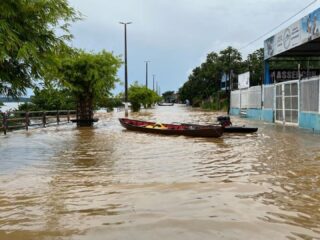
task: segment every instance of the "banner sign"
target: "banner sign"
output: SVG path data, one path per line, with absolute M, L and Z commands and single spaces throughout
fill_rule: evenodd
M 223 72 L 222 75 L 220 83 L 221 90 L 228 90 L 229 88 L 229 74 L 227 74 Z
M 238 77 L 238 89 L 240 89 L 249 88 L 250 86 L 250 72 L 245 72 L 247 73 L 239 74 Z
M 296 47 L 320 37 L 320 8 L 299 20 L 280 32 L 265 40 L 264 45 L 264 58 L 265 60 L 295 47 Z
M 299 78 L 299 74 L 298 70 L 287 70 L 284 69 L 280 70 L 274 70 L 270 71 L 270 75 L 273 82 L 279 82 L 293 80 L 298 80 Z M 301 79 L 305 78 L 312 77 L 320 75 L 320 70 L 318 69 L 310 69 L 309 71 L 307 70 L 300 70 L 300 75 Z

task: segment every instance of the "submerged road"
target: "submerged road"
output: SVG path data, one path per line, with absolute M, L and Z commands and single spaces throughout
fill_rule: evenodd
M 226 134 L 220 139 L 192 138 L 180 136 L 164 136 L 130 132 L 122 128 L 117 119 L 125 114 L 120 113 L 99 113 L 100 121 L 92 128 L 77 129 L 74 125 L 68 125 L 14 132 L 0 138 L 0 239 L 78 239 L 82 240 L 103 239 L 135 239 L 140 240 L 159 239 L 203 239 L 320 239 L 320 136 L 300 129 L 279 126 L 232 117 L 234 123 L 245 124 L 259 127 L 259 132 L 252 134 Z M 177 105 L 173 107 L 160 107 L 132 115 L 129 117 L 162 122 L 182 122 L 205 123 L 212 122 L 217 115 Z

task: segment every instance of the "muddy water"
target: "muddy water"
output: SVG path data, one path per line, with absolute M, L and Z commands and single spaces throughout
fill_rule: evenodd
M 119 125 L 117 118 L 123 116 L 123 112 L 100 114 L 100 122 L 92 129 L 78 129 L 70 125 L 10 133 L 6 136 L 0 136 L 0 239 L 78 239 L 82 240 L 97 239 L 190 239 L 320 239 L 320 136 L 298 129 L 233 118 L 234 122 L 259 126 L 258 134 L 225 134 L 221 139 L 208 139 L 151 135 L 126 131 Z M 191 110 L 183 106 L 162 107 L 130 116 L 134 118 L 154 120 L 161 122 L 189 122 L 204 123 L 212 121 L 215 117 L 213 113 Z

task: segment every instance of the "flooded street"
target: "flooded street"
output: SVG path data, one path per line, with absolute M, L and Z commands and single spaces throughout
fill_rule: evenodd
M 184 239 L 320 239 L 320 136 L 300 129 L 279 126 L 232 117 L 234 123 L 259 127 L 259 132 L 252 134 L 225 134 L 222 138 L 216 139 L 153 135 L 126 131 L 118 122 L 118 117 L 123 117 L 124 112 L 99 114 L 100 121 L 92 128 L 77 129 L 74 125 L 64 125 L 9 133 L 5 136 L 0 135 L 0 239 L 78 239 L 82 240 L 97 239 Z M 162 122 L 182 122 L 205 123 L 212 122 L 217 115 L 213 113 L 190 109 L 182 105 L 171 107 L 159 107 L 133 115 L 129 117 Z

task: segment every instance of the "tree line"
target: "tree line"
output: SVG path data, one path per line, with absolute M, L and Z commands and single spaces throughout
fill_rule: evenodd
M 213 109 L 216 110 L 227 109 L 229 102 L 229 96 L 230 92 L 227 90 L 221 91 L 221 80 L 224 75 L 231 79 L 230 84 L 231 90 L 237 89 L 238 75 L 239 74 L 250 71 L 250 86 L 254 86 L 263 84 L 264 76 L 264 49 L 261 48 L 248 55 L 245 61 L 238 50 L 232 47 L 228 47 L 218 53 L 212 52 L 207 55 L 205 62 L 193 69 L 187 80 L 178 92 L 180 100 L 183 101 L 189 100 L 193 106 Z M 320 67 L 320 61 L 319 57 L 311 56 L 295 56 L 291 57 L 276 57 L 269 60 L 270 72 L 274 70 L 291 70 L 304 72 L 306 76 L 299 76 L 302 77 L 310 77 L 307 75 L 315 69 L 319 71 Z M 278 80 L 276 79 L 271 79 L 272 83 Z
M 180 100 L 183 101 L 189 100 L 193 106 L 207 105 L 204 102 L 209 101 L 217 105 L 213 108 L 221 108 L 226 105 L 224 104 L 217 103 L 217 101 L 223 101 L 227 99 L 227 92 L 221 91 L 221 79 L 224 74 L 230 78 L 231 87 L 236 88 L 237 79 L 237 75 L 244 72 L 249 71 L 251 72 L 251 78 L 250 85 L 257 85 L 262 83 L 263 69 L 263 48 L 259 49 L 248 55 L 247 59 L 243 60 L 240 52 L 236 49 L 232 47 L 228 47 L 218 53 L 212 52 L 207 55 L 205 62 L 193 69 L 187 80 L 182 87 L 178 90 Z

